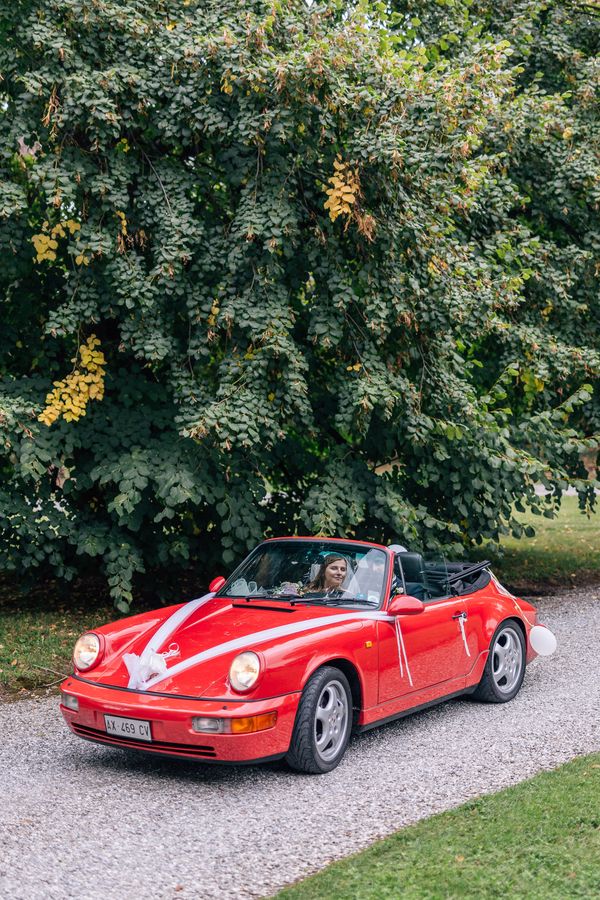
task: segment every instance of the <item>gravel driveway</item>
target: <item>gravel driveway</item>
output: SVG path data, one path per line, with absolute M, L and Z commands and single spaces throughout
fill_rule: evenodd
M 0 705 L 0 896 L 7 898 L 101 900 L 113 898 L 257 897 L 271 894 L 280 887 L 411 822 L 481 794 L 495 791 L 583 753 L 600 750 L 600 695 L 598 657 L 600 641 L 600 591 L 599 587 L 534 601 L 558 637 L 559 648 L 555 656 L 533 662 L 518 698 L 504 707 L 453 701 L 355 738 L 341 767 L 327 776 L 297 776 L 278 765 L 232 769 L 149 758 L 87 743 L 69 734 L 54 699 Z

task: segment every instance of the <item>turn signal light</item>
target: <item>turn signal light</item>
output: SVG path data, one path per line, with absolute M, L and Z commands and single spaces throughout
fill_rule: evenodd
M 214 733 L 247 734 L 261 731 L 273 727 L 277 720 L 277 711 L 250 717 L 228 718 L 207 717 L 192 717 L 192 729 L 198 733 Z
M 258 732 L 272 727 L 276 724 L 277 718 L 277 713 L 276 711 L 251 717 L 235 718 L 231 719 L 231 733 L 238 734 L 244 734 Z

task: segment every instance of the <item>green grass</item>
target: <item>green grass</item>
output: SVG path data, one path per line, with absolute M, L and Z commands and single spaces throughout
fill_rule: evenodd
M 406 828 L 357 855 L 331 865 L 317 874 L 279 893 L 278 900 L 398 900 L 448 900 L 452 898 L 505 898 L 529 900 L 565 900 L 569 898 L 593 898 L 600 896 L 600 753 L 570 762 L 553 772 L 543 773 L 528 781 L 494 795 L 484 797 Z
M 523 525 L 532 525 L 536 531 L 535 538 L 506 538 L 502 540 L 503 555 L 493 556 L 494 570 L 503 581 L 521 593 L 530 594 L 600 582 L 600 512 L 595 512 L 589 517 L 578 510 L 578 497 L 564 496 L 558 518 L 550 519 L 528 513 L 515 515 Z M 485 558 L 485 548 L 478 555 Z
M 71 655 L 76 638 L 86 630 L 118 617 L 114 607 L 105 601 L 100 604 L 92 602 L 88 609 L 84 604 L 86 598 L 78 597 L 73 606 L 57 598 L 50 589 L 46 609 L 42 597 L 16 598 L 6 591 L 0 592 L 0 698 L 40 688 L 56 680 L 60 674 L 71 672 Z
M 0 578 L 0 700 L 23 696 L 49 685 L 63 674 L 72 672 L 71 656 L 75 640 L 85 631 L 122 617 L 111 602 L 104 580 L 99 578 L 80 579 L 66 585 L 54 580 L 36 585 L 34 589 L 20 590 L 15 578 Z M 176 603 L 197 595 L 202 592 L 194 575 L 183 571 L 177 584 L 172 584 L 168 602 Z M 161 601 L 154 595 L 140 593 L 131 611 L 132 615 L 160 606 Z

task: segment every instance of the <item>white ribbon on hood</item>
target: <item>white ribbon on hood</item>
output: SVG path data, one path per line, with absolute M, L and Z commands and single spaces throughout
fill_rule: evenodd
M 163 678 L 167 673 L 166 659 L 179 655 L 179 650 L 171 647 L 164 653 L 158 653 L 159 649 L 188 618 L 201 606 L 214 597 L 214 591 L 191 601 L 183 606 L 166 620 L 151 638 L 140 655 L 131 653 L 123 655 L 123 659 L 130 677 L 127 687 L 131 689 L 144 690 L 151 679 L 159 675 Z
M 214 597 L 214 593 L 210 593 L 183 606 L 167 619 L 151 638 L 141 654 L 124 654 L 123 659 L 130 676 L 128 684 L 128 689 L 139 690 L 147 690 L 166 678 L 179 674 L 200 663 L 228 653 L 234 650 L 243 650 L 254 644 L 259 644 L 277 638 L 352 621 L 378 620 L 394 622 L 394 618 L 380 611 L 357 611 L 308 619 L 286 625 L 273 627 L 228 641 L 202 651 L 176 663 L 169 669 L 166 664 L 166 659 L 180 654 L 175 644 L 164 653 L 158 652 L 160 647 L 171 637 L 179 626 L 184 622 L 201 606 Z M 402 655 L 405 663 L 410 684 L 412 680 L 398 619 L 396 617 L 395 625 L 399 647 L 400 668 L 402 672 Z
M 226 654 L 235 650 L 244 650 L 249 649 L 254 645 L 270 641 L 274 639 L 347 622 L 371 620 L 394 621 L 383 612 L 356 611 L 342 614 L 312 618 L 255 632 L 211 647 L 177 663 L 169 669 L 165 675 L 158 674 L 152 677 L 146 684 L 146 688 L 151 688 L 165 678 L 177 675 L 201 663 Z

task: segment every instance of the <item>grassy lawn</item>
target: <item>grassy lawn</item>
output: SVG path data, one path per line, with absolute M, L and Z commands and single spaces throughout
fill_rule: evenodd
M 48 611 L 0 612 L 0 699 L 3 691 L 10 687 L 12 691 L 27 690 L 49 684 L 59 678 L 59 674 L 69 674 L 71 670 L 71 654 L 77 637 L 85 631 L 117 617 L 114 610 L 108 607 L 102 616 L 80 609 L 65 611 Z
M 450 898 L 522 898 L 526 900 L 564 900 L 568 898 L 591 898 L 600 896 L 600 753 L 570 762 L 553 772 L 543 773 L 528 781 L 494 795 L 482 797 L 451 811 L 434 816 L 402 830 L 361 853 L 329 866 L 321 872 L 279 893 L 278 900 L 368 900 L 425 898 L 431 900 Z
M 25 597 L 15 597 L 13 586 L 9 583 L 0 584 L 0 699 L 10 694 L 26 693 L 31 689 L 40 688 L 59 678 L 59 674 L 71 672 L 71 653 L 77 637 L 87 630 L 119 616 L 106 598 L 94 602 L 93 587 L 74 586 L 67 598 L 61 596 L 56 586 L 51 584 L 32 592 Z M 88 590 L 92 591 L 91 603 Z
M 525 594 L 550 592 L 557 589 L 573 587 L 600 581 L 600 510 L 588 517 L 578 510 L 578 497 L 564 496 L 562 502 L 559 517 L 551 519 L 529 513 L 517 514 L 518 520 L 524 525 L 532 525 L 536 531 L 535 538 L 505 538 L 502 543 L 504 554 L 498 558 L 494 557 L 494 570 L 503 581 L 519 593 Z M 483 549 L 478 556 L 486 558 Z
M 71 657 L 76 638 L 86 631 L 123 617 L 115 608 L 109 596 L 105 582 L 99 578 L 80 579 L 66 585 L 51 580 L 21 593 L 14 579 L 0 576 L 0 700 L 26 696 L 33 690 L 38 691 L 72 670 Z M 180 578 L 166 592 L 165 605 L 186 601 L 205 592 L 206 587 L 199 582 L 195 573 L 182 571 Z M 162 603 L 155 595 L 140 595 L 133 605 L 130 615 L 157 608 Z

